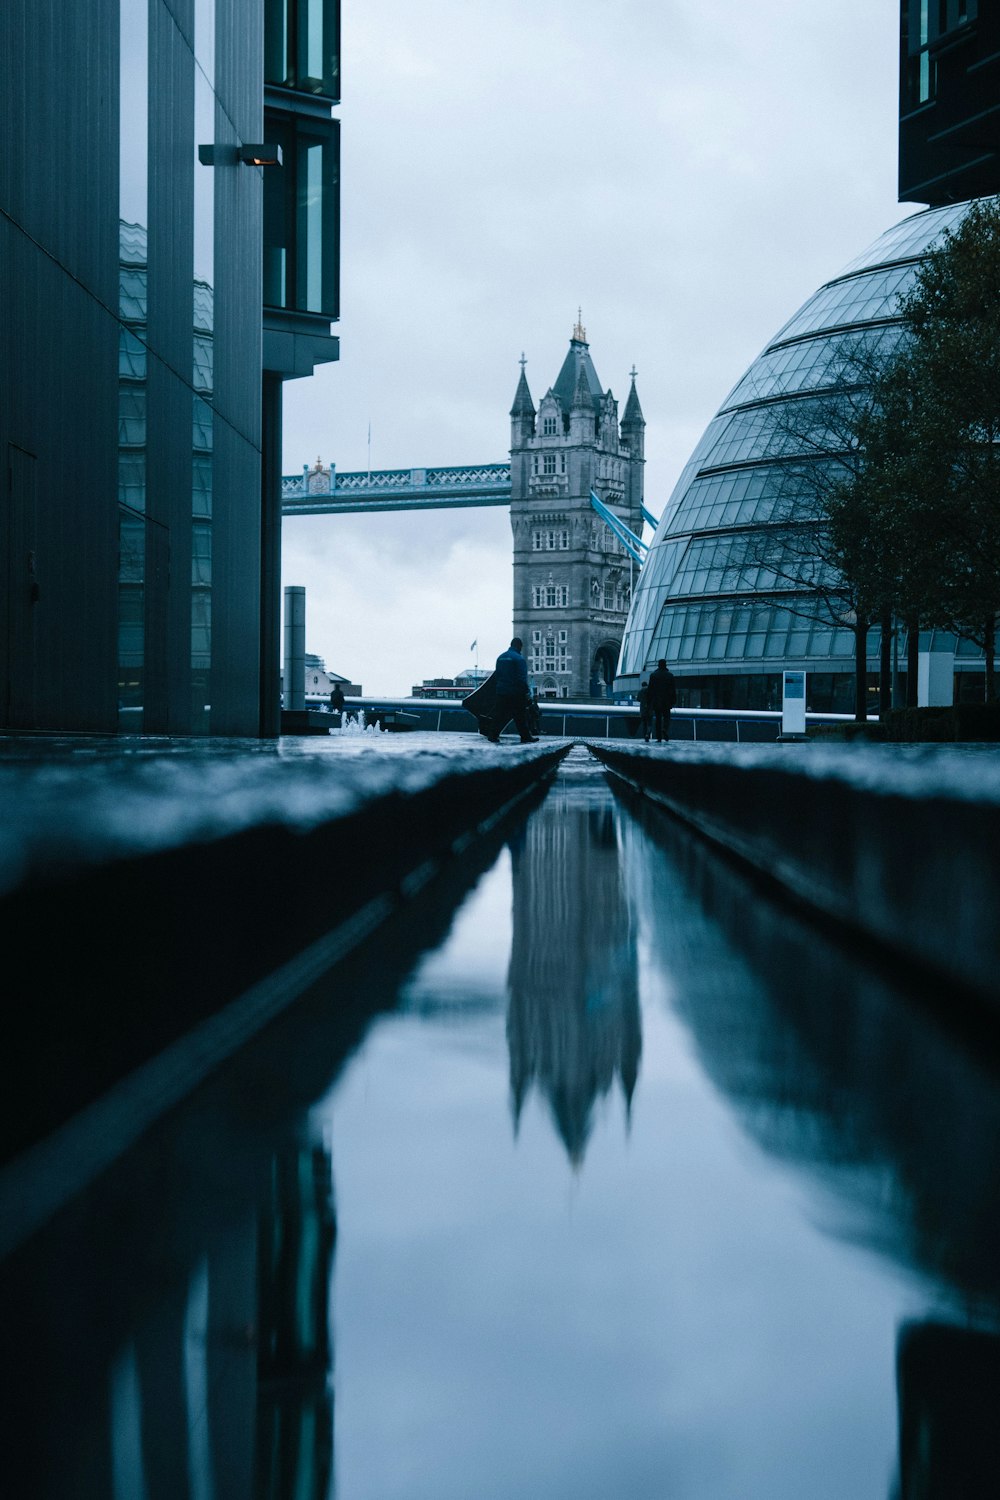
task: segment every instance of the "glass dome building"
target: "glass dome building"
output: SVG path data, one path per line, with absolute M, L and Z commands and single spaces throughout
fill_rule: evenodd
M 851 711 L 854 688 L 853 634 L 849 628 L 837 628 L 802 594 L 789 609 L 789 585 L 766 566 L 750 566 L 753 533 L 777 518 L 788 518 L 789 481 L 810 451 L 804 436 L 796 441 L 793 403 L 802 396 L 819 397 L 832 386 L 839 356 L 859 346 L 888 353 L 900 335 L 897 299 L 911 288 L 917 266 L 944 230 L 962 220 L 968 203 L 921 211 L 892 227 L 842 272 L 812 295 L 772 339 L 720 407 L 689 460 L 667 504 L 639 577 L 625 631 L 615 688 L 618 695 L 636 692 L 644 675 L 663 657 L 678 676 L 679 701 L 694 707 L 779 708 L 782 670 L 806 669 L 809 705 L 813 711 Z M 878 672 L 878 629 L 869 633 L 869 671 Z

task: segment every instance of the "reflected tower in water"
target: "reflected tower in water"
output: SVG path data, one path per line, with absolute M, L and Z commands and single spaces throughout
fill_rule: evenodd
M 556 1126 L 574 1165 L 582 1160 L 591 1127 L 595 1101 L 609 1092 L 617 1076 L 629 1111 L 637 1079 L 641 1049 L 635 943 L 619 857 L 616 815 L 607 806 L 574 805 L 572 793 L 555 792 L 529 821 L 522 836 L 511 846 L 513 870 L 513 936 L 507 1026 L 513 1111 L 516 1125 L 533 1082 L 548 1100 Z

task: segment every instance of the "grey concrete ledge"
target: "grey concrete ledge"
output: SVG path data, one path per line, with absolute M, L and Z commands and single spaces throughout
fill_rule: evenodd
M 159 856 L 194 846 L 207 846 L 266 826 L 302 835 L 363 812 L 385 798 L 408 799 L 422 795 L 447 779 L 475 784 L 521 776 L 526 767 L 566 750 L 549 742 L 530 747 L 507 741 L 496 747 L 475 736 L 426 733 L 395 737 L 390 734 L 258 741 L 1 738 L 0 743 L 0 899 L 21 888 L 72 878 L 117 861 Z
M 996 747 L 852 746 L 778 745 L 771 747 L 622 746 L 603 741 L 591 747 L 608 768 L 786 890 L 795 899 L 867 937 L 941 986 L 943 1002 L 959 991 L 995 1010 L 1000 1006 L 1000 857 L 1000 756 Z
M 386 895 L 389 910 L 555 770 L 569 744 L 500 745 L 429 734 L 430 746 L 386 735 L 374 741 L 186 744 L 0 744 L 0 846 L 3 875 L 0 928 L 8 976 L 25 976 L 9 997 L 0 1099 L 0 1158 L 10 1158 L 290 963 Z

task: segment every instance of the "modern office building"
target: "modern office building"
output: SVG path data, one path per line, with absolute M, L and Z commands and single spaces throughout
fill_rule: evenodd
M 605 697 L 611 693 L 631 593 L 634 564 L 624 545 L 591 506 L 592 490 L 632 532 L 641 534 L 645 424 L 633 378 L 622 421 L 612 390 L 602 391 L 583 327 L 578 319 L 560 373 L 535 410 L 523 366 L 511 411 L 511 521 L 513 533 L 514 634 L 523 640 L 530 673 L 541 698 Z
M 1000 4 L 995 0 L 900 0 L 899 201 L 939 205 L 1000 193 Z
M 316 365 L 339 359 L 339 340 L 331 334 L 331 324 L 339 319 L 340 173 L 340 124 L 331 113 L 341 94 L 340 0 L 264 0 L 264 136 L 282 149 L 282 170 L 264 174 L 263 344 L 263 431 L 261 655 L 261 733 L 274 736 L 280 732 L 279 631 L 281 612 L 280 553 L 282 392 L 284 380 L 311 376 Z
M 336 354 L 337 130 L 329 112 L 339 88 L 337 5 L 331 0 L 308 6 L 261 0 L 237 7 L 215 0 L 101 0 L 51 9 L 11 0 L 0 7 L 0 443 L 4 459 L 4 501 L 0 522 L 4 607 L 0 614 L 0 730 L 250 735 L 277 731 L 280 544 L 280 382 Z M 263 151 L 265 54 L 276 76 L 281 45 L 297 60 L 267 86 L 268 122 L 285 164 Z M 262 287 L 269 304 L 262 328 Z
M 817 435 L 808 422 L 796 421 L 796 406 L 842 378 L 841 352 L 858 346 L 887 354 L 899 336 L 898 298 L 908 290 L 922 258 L 947 226 L 958 223 L 969 205 L 958 205 L 914 214 L 889 230 L 839 275 L 818 289 L 776 334 L 722 404 L 685 467 L 665 509 L 637 585 L 623 645 L 617 691 L 635 693 L 648 670 L 664 657 L 678 676 L 682 702 L 699 707 L 772 708 L 780 706 L 782 670 L 805 669 L 810 710 L 851 712 L 854 688 L 853 633 L 847 621 L 836 629 L 826 611 L 765 562 L 755 563 L 754 533 L 788 514 L 790 481 L 816 453 Z M 950 659 L 955 672 L 982 675 L 982 653 L 941 633 L 921 641 L 928 652 Z M 869 631 L 869 667 L 873 676 L 878 672 L 879 634 Z
M 930 205 L 929 210 L 896 224 L 841 274 L 820 288 L 777 333 L 723 403 L 695 450 L 669 499 L 635 591 L 619 665 L 618 692 L 633 692 L 661 656 L 680 676 L 681 700 L 694 706 L 777 707 L 783 669 L 806 669 L 808 706 L 814 710 L 852 710 L 854 686 L 853 636 L 847 621 L 839 628 L 773 568 L 753 565 L 755 532 L 789 515 L 790 475 L 822 450 L 822 437 L 797 418 L 809 397 L 820 397 L 843 372 L 842 353 L 852 344 L 888 355 L 899 333 L 898 300 L 910 288 L 918 264 L 946 227 L 959 222 L 971 199 L 1000 192 L 1000 0 L 900 0 L 899 200 Z M 944 632 L 921 632 L 921 700 L 945 701 L 982 698 L 982 652 Z M 867 637 L 871 678 L 878 671 L 879 631 Z

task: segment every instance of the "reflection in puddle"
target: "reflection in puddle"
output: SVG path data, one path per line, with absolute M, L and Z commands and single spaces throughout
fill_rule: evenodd
M 0 1309 L 7 1348 L 3 1419 L 12 1494 L 279 1500 L 506 1500 L 513 1495 L 581 1500 L 855 1500 L 986 1500 L 997 1474 L 1000 1091 L 994 1074 L 888 982 L 782 912 L 674 827 L 612 797 L 595 762 L 574 751 L 545 802 L 475 869 L 466 868 L 340 969 L 5 1267 Z
M 573 1164 L 582 1162 L 596 1099 L 606 1096 L 617 1079 L 629 1110 L 639 1071 L 641 1041 L 635 939 L 619 855 L 617 814 L 604 798 L 596 805 L 581 805 L 570 789 L 557 788 L 511 843 L 513 871 L 513 929 L 508 980 L 509 1002 L 506 1027 L 514 1118 L 517 1125 L 529 1089 L 536 1086 L 548 1102 L 558 1133 Z

